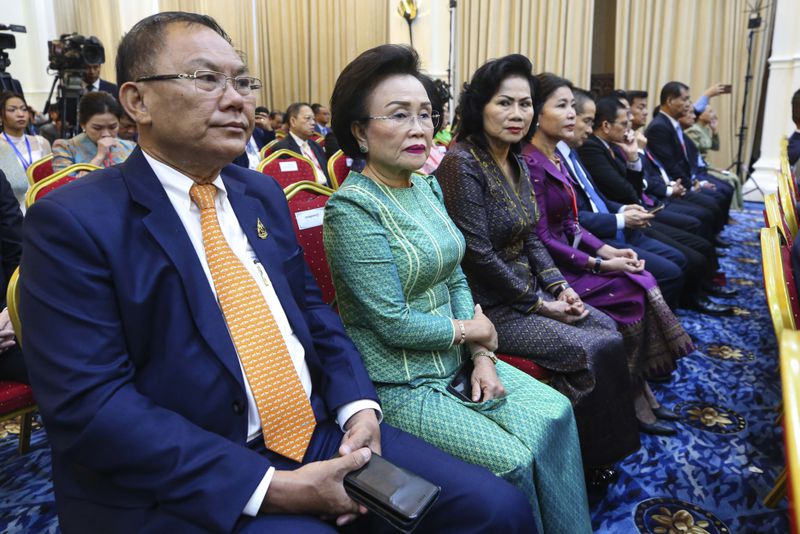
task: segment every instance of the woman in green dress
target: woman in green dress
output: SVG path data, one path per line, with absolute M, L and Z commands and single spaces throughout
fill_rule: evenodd
M 323 236 L 343 322 L 360 351 L 378 391 L 386 421 L 424 439 L 455 456 L 486 467 L 519 487 L 528 496 L 540 533 L 591 533 L 576 424 L 568 398 L 494 357 L 497 340 L 495 328 L 474 302 L 459 264 L 465 252 L 465 240 L 447 214 L 436 179 L 411 173 L 426 161 L 439 115 L 432 111 L 429 98 L 421 82 L 416 52 L 404 46 L 384 45 L 363 53 L 345 68 L 338 79 L 331 99 L 334 131 L 347 156 L 367 159 L 363 173 L 352 172 L 326 205 Z M 448 389 L 463 361 L 471 360 L 475 366 L 468 379 L 472 390 L 470 399 L 461 398 Z

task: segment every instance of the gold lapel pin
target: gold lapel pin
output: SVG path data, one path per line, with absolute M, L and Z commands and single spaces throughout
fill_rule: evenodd
M 263 240 L 267 238 L 268 234 L 268 233 L 260 218 L 257 218 L 257 234 L 259 238 Z

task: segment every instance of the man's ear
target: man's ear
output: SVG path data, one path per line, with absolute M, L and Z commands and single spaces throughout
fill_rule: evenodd
M 152 119 L 144 100 L 144 96 L 138 85 L 133 82 L 126 82 L 119 88 L 119 101 L 125 111 L 136 123 L 139 128 L 144 124 L 150 124 Z

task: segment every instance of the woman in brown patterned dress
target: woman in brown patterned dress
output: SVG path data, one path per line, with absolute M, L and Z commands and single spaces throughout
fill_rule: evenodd
M 519 159 L 520 142 L 530 126 L 533 114 L 531 94 L 531 64 L 524 56 L 512 55 L 487 63 L 478 70 L 460 98 L 462 124 L 459 143 L 447 153 L 436 173 L 443 191 L 447 211 L 466 238 L 467 250 L 462 266 L 475 300 L 494 324 L 498 334 L 499 352 L 528 357 L 554 373 L 549 384 L 570 398 L 577 420 L 584 463 L 595 486 L 613 476 L 613 471 L 598 468 L 615 463 L 639 448 L 639 438 L 630 389 L 624 345 L 613 320 L 582 302 L 565 280 L 534 231 L 538 215 L 526 167 Z

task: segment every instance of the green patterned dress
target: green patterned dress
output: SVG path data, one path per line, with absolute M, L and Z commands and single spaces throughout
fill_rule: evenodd
M 324 221 L 324 240 L 336 290 L 340 314 L 347 331 L 359 349 L 379 395 L 386 421 L 431 443 L 454 456 L 485 467 L 517 486 L 528 496 L 541 533 L 591 533 L 577 430 L 570 402 L 565 396 L 501 361 L 496 369 L 508 395 L 482 403 L 464 403 L 446 390 L 462 359 L 461 347 L 452 343 L 455 334 L 451 318 L 472 319 L 474 302 L 459 264 L 465 252 L 465 240 L 446 213 L 438 184 L 433 177 L 412 176 L 412 187 L 397 189 L 387 187 L 353 171 L 327 204 Z

